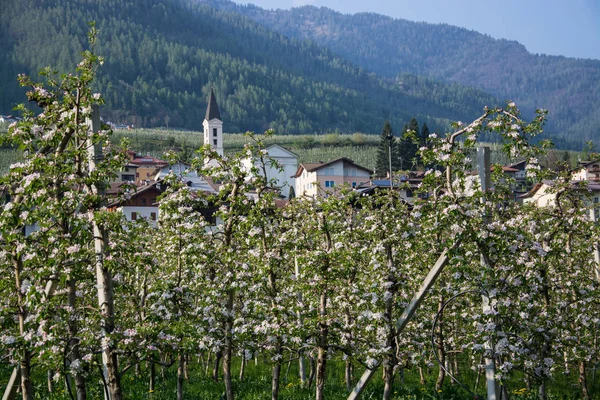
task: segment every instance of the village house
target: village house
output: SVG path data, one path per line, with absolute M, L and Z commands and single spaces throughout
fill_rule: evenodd
M 114 182 L 135 182 L 137 173 L 138 165 L 133 164 L 128 162 L 113 181 Z
M 202 176 L 197 173 L 197 171 L 191 169 L 191 165 L 183 162 L 177 163 L 163 167 L 156 175 L 154 179 L 157 181 L 164 181 L 168 174 L 174 174 L 175 178 L 189 187 L 193 192 L 201 192 L 213 194 L 218 192 L 218 186 L 213 182 L 211 178 Z
M 155 179 L 154 178 L 156 175 L 163 167 L 168 166 L 168 162 L 153 157 L 148 155 L 146 156 L 140 156 L 136 153 L 132 151 L 128 151 L 128 156 L 129 160 L 128 165 L 130 165 L 137 168 L 135 172 L 135 181 L 138 182 Z M 127 165 L 125 168 L 128 169 Z
M 368 182 L 373 171 L 357 164 L 353 160 L 343 157 L 326 163 L 322 162 L 318 163 L 301 163 L 293 177 L 295 180 L 295 190 L 296 196 L 301 196 L 314 197 L 333 193 L 336 187 L 346 184 L 354 188 L 365 182 Z
M 557 193 L 556 182 L 549 180 L 545 180 L 535 185 L 528 193 L 521 196 L 524 204 L 533 204 L 538 207 L 551 207 L 556 206 Z M 581 181 L 571 181 L 569 184 L 571 189 L 575 189 L 580 195 L 586 206 L 590 208 L 590 218 L 595 221 L 600 221 L 600 204 L 600 183 Z
M 108 199 L 107 208 L 112 211 L 118 211 L 122 212 L 128 221 L 134 221 L 140 219 L 145 219 L 154 224 L 158 220 L 159 214 L 157 198 L 164 192 L 164 185 L 156 181 L 144 181 L 140 182 L 120 182 L 112 183 L 106 192 Z
M 588 181 L 592 183 L 600 183 L 600 161 L 584 161 L 579 163 L 579 166 L 573 171 L 572 176 L 573 181 Z
M 267 181 L 272 184 L 272 188 L 278 191 L 281 197 L 288 198 L 295 196 L 295 174 L 298 168 L 298 155 L 297 155 L 284 147 L 276 144 L 268 146 L 265 150 L 265 169 Z M 252 165 L 252 161 L 248 158 L 243 161 L 246 171 L 249 171 Z M 263 171 L 259 161 L 256 157 L 254 160 L 254 166 L 258 168 L 258 172 L 262 175 Z

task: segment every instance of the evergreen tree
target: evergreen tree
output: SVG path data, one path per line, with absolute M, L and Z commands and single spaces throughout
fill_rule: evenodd
M 421 128 L 420 135 L 419 146 L 426 146 L 428 141 L 428 136 L 429 138 L 430 133 L 429 129 L 426 123 L 424 122 Z
M 396 154 L 397 146 L 397 142 L 394 136 L 391 124 L 386 120 L 380 136 L 380 142 L 377 154 L 377 158 L 375 172 L 378 177 L 385 177 L 389 171 L 390 167 L 389 163 L 390 151 L 390 144 L 392 149 L 392 163 L 393 161 L 392 169 L 396 169 L 395 160 L 397 160 Z
M 427 146 L 430 133 L 429 129 L 426 123 L 424 122 L 421 128 L 419 138 L 419 142 L 418 147 L 421 148 L 419 147 Z M 419 153 L 417 150 L 417 165 L 423 165 L 423 163 Z
M 417 161 L 416 159 L 417 155 L 418 147 L 414 140 L 415 135 L 419 135 L 419 128 L 417 120 L 413 117 L 407 126 L 405 125 L 400 139 L 398 143 L 398 149 L 397 154 L 399 163 L 399 170 L 412 170 Z

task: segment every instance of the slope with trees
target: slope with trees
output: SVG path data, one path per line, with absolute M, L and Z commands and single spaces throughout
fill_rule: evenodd
M 502 99 L 511 99 L 520 103 L 526 115 L 532 115 L 537 107 L 549 110 L 549 123 L 547 129 L 562 139 L 578 143 L 579 149 L 584 140 L 598 140 L 600 133 L 600 60 L 565 58 L 567 57 L 532 54 L 520 43 L 502 39 L 498 40 L 477 32 L 445 24 L 431 24 L 392 18 L 372 13 L 343 14 L 324 7 L 305 6 L 286 10 L 266 10 L 250 5 L 242 7 L 226 0 L 208 0 L 214 6 L 242 13 L 276 31 L 292 37 L 312 40 L 364 68 L 382 76 L 403 81 L 402 74 L 414 74 L 475 87 L 489 92 Z
M 24 100 L 14 78 L 19 73 L 34 74 L 46 65 L 52 65 L 60 72 L 66 71 L 83 47 L 82 39 L 89 21 L 96 20 L 99 33 L 96 52 L 105 57 L 105 64 L 99 72 L 96 87 L 103 92 L 106 103 L 103 115 L 106 120 L 138 126 L 166 126 L 198 130 L 210 88 L 214 88 L 229 132 L 273 128 L 282 133 L 317 133 L 334 131 L 371 133 L 372 126 L 381 126 L 386 118 L 398 125 L 413 115 L 429 122 L 432 128 L 441 129 L 455 118 L 467 119 L 477 114 L 483 106 L 496 104 L 496 100 L 483 92 L 455 85 L 436 84 L 416 77 L 406 77 L 402 84 L 380 78 L 359 68 L 311 42 L 288 38 L 272 31 L 235 12 L 216 9 L 203 2 L 180 0 L 163 0 L 138 2 L 104 1 L 27 0 L 10 5 L 0 16 L 0 33 L 4 39 L 0 45 L 6 60 L 0 66 L 0 109 L 9 114 L 14 104 Z

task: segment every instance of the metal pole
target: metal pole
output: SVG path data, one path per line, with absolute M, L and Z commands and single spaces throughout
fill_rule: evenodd
M 416 292 L 411 301 L 397 321 L 396 326 L 396 334 L 399 335 L 406 326 L 423 300 L 426 296 L 449 260 L 447 253 L 459 245 L 460 240 L 457 240 L 451 248 L 444 250 L 422 283 L 418 291 Z M 366 386 L 373 376 L 381 363 L 377 362 L 374 366 L 364 372 L 359 381 L 350 394 L 347 400 L 354 400 L 359 399 Z
M 477 150 L 477 157 L 481 189 L 484 195 L 483 198 L 483 202 L 486 202 L 486 194 L 491 188 L 491 172 L 490 151 L 489 147 L 479 147 Z M 487 400 L 496 400 L 497 398 L 498 389 L 495 378 L 495 368 L 494 357 L 490 358 L 485 358 L 485 372 L 487 387 Z M 485 292 L 482 296 L 483 309 L 484 315 L 490 309 L 489 298 Z M 488 225 L 489 219 L 488 210 L 484 203 L 484 224 Z M 482 268 L 489 269 L 489 264 L 488 266 L 483 254 L 480 257 Z M 485 346 L 486 350 L 491 350 L 493 353 L 493 343 L 490 341 L 486 341 Z
M 594 259 L 595 263 L 594 267 L 595 275 L 597 281 L 600 282 L 600 248 L 598 242 L 594 242 L 593 245 Z M 593 208 L 591 209 L 590 210 L 590 220 L 594 222 L 596 225 L 598 222 L 597 209 Z
M 389 155 L 389 171 L 390 177 L 389 175 L 390 181 L 390 189 L 393 189 L 392 166 L 392 147 L 393 135 L 391 134 L 388 135 L 388 139 L 389 147 L 388 145 Z
M 110 274 L 104 270 L 104 261 L 105 243 L 107 242 L 106 231 L 101 229 L 94 216 L 94 210 L 89 210 L 88 214 L 93 230 L 95 257 L 95 267 L 96 273 L 98 302 L 102 313 L 101 334 L 101 338 L 105 338 L 108 333 L 107 324 L 112 322 L 106 321 L 113 317 L 112 302 L 112 280 Z M 100 143 L 92 144 L 91 135 L 88 141 L 88 163 L 90 176 L 95 171 L 97 162 L 99 162 L 103 159 L 102 147 Z M 96 132 L 101 129 L 101 125 L 99 109 L 99 105 L 93 105 L 91 117 L 88 119 L 87 123 L 91 132 Z M 105 384 L 109 382 L 108 366 L 110 355 L 110 349 L 103 345 L 102 354 L 103 367 L 102 371 Z M 104 188 L 93 185 L 91 190 L 102 198 L 104 194 Z M 105 399 L 110 400 L 111 397 L 110 390 L 105 390 Z

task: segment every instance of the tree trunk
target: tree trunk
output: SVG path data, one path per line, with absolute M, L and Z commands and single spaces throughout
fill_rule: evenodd
M 16 254 L 13 254 L 13 264 L 15 271 L 15 286 L 17 293 L 18 319 L 19 323 L 19 332 L 22 337 L 25 332 L 25 326 L 26 312 L 24 294 L 22 290 L 22 286 L 21 273 L 23 269 L 23 265 L 21 257 Z M 19 364 L 21 379 L 21 391 L 23 400 L 33 400 L 33 386 L 31 381 L 30 352 L 28 349 L 24 349 L 21 353 L 21 358 Z
M 316 400 L 323 400 L 326 375 L 327 349 L 328 343 L 328 333 L 329 327 L 326 321 L 327 311 L 327 288 L 324 288 L 323 292 L 321 293 L 319 307 L 319 316 L 320 316 L 318 337 L 317 342 L 317 355 L 316 378 Z
M 395 371 L 395 367 L 397 363 L 396 354 L 396 333 L 394 315 L 394 305 L 396 286 L 396 279 L 392 272 L 394 269 L 393 255 L 391 246 L 388 244 L 386 247 L 387 265 L 389 273 L 386 280 L 392 284 L 386 289 L 385 312 L 384 316 L 387 323 L 386 350 L 388 349 L 383 362 L 384 384 L 383 400 L 387 400 L 391 399 L 393 392 L 393 384 Z
M 581 361 L 579 365 L 579 382 L 582 394 L 582 398 L 586 400 L 590 400 L 590 396 L 587 387 L 586 369 L 586 365 L 585 361 Z
M 225 340 L 223 356 L 223 376 L 225 387 L 226 400 L 233 400 L 234 398 L 231 373 L 232 353 L 233 344 L 232 335 L 233 322 L 231 316 L 233 311 L 234 295 L 232 290 L 229 290 L 227 294 L 227 299 L 226 308 L 228 312 L 225 322 Z
M 538 398 L 541 400 L 547 400 L 547 399 L 546 380 L 542 380 L 539 387 L 538 394 Z
M 446 356 L 444 343 L 443 328 L 443 316 L 444 315 L 440 314 L 438 319 L 437 340 L 437 349 L 440 366 L 436 383 L 436 390 L 441 390 L 446 376 L 444 368 L 446 361 Z M 444 297 L 445 296 L 441 295 L 438 305 L 438 312 L 441 312 L 444 302 Z
M 420 385 L 423 386 L 426 384 L 425 376 L 424 375 L 423 368 L 420 366 L 418 367 L 420 380 Z
M 350 391 L 352 390 L 352 364 L 350 358 L 347 358 L 345 362 L 345 381 L 347 390 Z
M 48 392 L 51 393 L 53 392 L 53 374 L 51 370 L 48 370 L 47 373 L 47 384 Z
M 314 381 L 316 373 L 316 363 L 314 357 L 310 357 L 310 369 L 308 381 L 308 387 L 311 387 Z
M 458 378 L 459 374 L 460 376 L 460 371 L 458 361 L 458 352 L 457 354 L 456 352 L 452 354 L 453 371 L 453 375 Z
M 218 382 L 219 377 L 219 373 L 218 372 L 221 359 L 222 355 L 222 350 L 218 350 L 215 354 L 215 358 L 213 366 L 212 377 L 212 378 L 214 382 Z
M 33 400 L 33 387 L 31 379 L 30 370 L 31 372 L 30 365 L 31 362 L 30 357 L 30 353 L 27 349 L 22 352 L 22 357 L 20 362 L 21 376 L 21 392 L 23 400 Z
M 245 369 L 247 362 L 245 355 L 246 354 L 243 354 L 241 359 L 241 363 L 239 376 L 239 380 L 242 381 L 244 377 L 245 371 Z
M 155 364 L 152 360 L 148 362 L 149 370 L 150 370 L 149 387 L 149 391 L 152 392 L 155 390 Z
M 305 365 L 305 360 L 302 349 L 299 352 L 299 377 L 301 384 L 304 388 L 307 384 Z M 294 257 L 295 273 L 296 277 L 300 277 L 300 265 L 299 267 L 297 256 Z M 303 320 L 302 315 L 299 308 L 297 312 L 297 322 L 299 327 L 303 327 Z M 302 292 L 298 292 L 297 296 L 298 304 L 302 304 Z
M 186 354 L 184 358 L 184 378 L 187 382 L 189 379 L 189 362 L 190 358 L 189 355 Z
M 177 380 L 177 400 L 183 400 L 183 386 L 184 380 L 185 356 L 181 351 L 178 355 L 178 359 Z
M 273 364 L 272 371 L 272 391 L 271 400 L 277 400 L 278 398 L 279 390 L 280 386 L 281 364 L 282 356 L 281 358 L 282 353 L 281 338 L 277 338 L 277 342 L 275 351 L 276 359 Z
M 383 400 L 387 400 L 391 399 L 393 392 L 394 371 L 394 367 L 393 362 L 389 361 L 390 356 L 388 355 L 383 367 L 384 371 L 384 385 Z
M 71 348 L 70 349 L 70 361 L 80 360 L 79 341 L 77 337 L 78 333 L 78 329 L 75 318 L 71 318 L 68 327 Z M 87 396 L 85 380 L 81 373 L 77 373 L 74 377 L 76 389 L 76 396 L 77 400 L 85 400 Z M 74 279 L 68 280 L 68 303 L 72 310 L 76 310 L 76 283 Z

